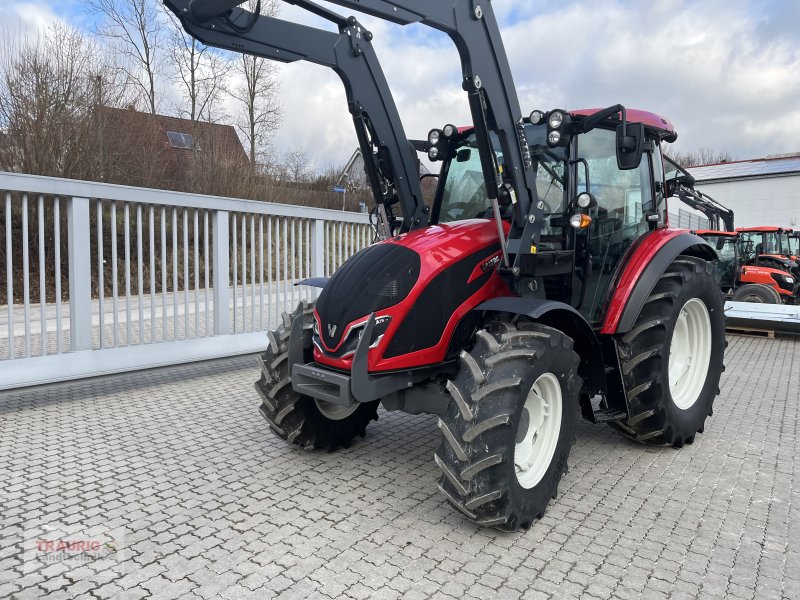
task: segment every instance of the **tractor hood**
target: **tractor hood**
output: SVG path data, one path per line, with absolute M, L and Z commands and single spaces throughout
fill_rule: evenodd
M 327 282 L 317 302 L 314 333 L 315 361 L 347 370 L 369 315 L 375 313 L 376 319 L 370 355 L 370 367 L 375 368 L 379 362 L 386 362 L 380 368 L 406 368 L 404 358 L 416 352 L 415 365 L 430 364 L 443 361 L 450 336 L 461 318 L 489 296 L 498 294 L 505 286 L 497 273 L 501 253 L 495 223 L 485 218 L 432 226 L 407 233 L 363 249 L 345 262 Z M 430 359 L 418 354 L 430 352 Z

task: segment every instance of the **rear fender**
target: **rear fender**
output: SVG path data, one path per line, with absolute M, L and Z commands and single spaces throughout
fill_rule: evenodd
M 610 300 L 605 320 L 601 329 L 601 334 L 615 334 L 628 332 L 632 327 L 654 287 L 671 263 L 679 256 L 692 256 L 712 261 L 717 259 L 716 251 L 702 238 L 686 230 L 656 230 L 647 236 L 632 254 L 625 269 L 616 282 L 615 291 Z
M 582 391 L 591 396 L 606 393 L 605 363 L 602 359 L 603 355 L 603 347 L 591 326 L 577 310 L 563 302 L 534 298 L 513 296 L 493 298 L 477 306 L 474 311 L 507 313 L 525 316 L 536 322 L 555 328 L 569 336 L 574 342 L 574 348 L 581 360 L 579 373 L 584 379 Z

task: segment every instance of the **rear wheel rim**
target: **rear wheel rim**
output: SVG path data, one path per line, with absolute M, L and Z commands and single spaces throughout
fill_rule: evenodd
M 359 404 L 355 403 L 351 406 L 343 406 L 329 402 L 317 399 L 314 400 L 318 409 L 323 416 L 330 420 L 337 421 L 343 420 L 353 414 L 359 406 Z
M 515 474 L 520 485 L 527 489 L 533 488 L 541 481 L 551 464 L 560 435 L 563 399 L 559 379 L 553 373 L 545 373 L 536 380 L 529 390 L 517 428 L 514 456 Z
M 708 310 L 704 302 L 697 298 L 692 298 L 685 303 L 679 314 L 674 327 L 670 346 L 669 365 L 669 387 L 673 403 L 681 410 L 686 410 L 692 407 L 698 399 L 706 381 L 711 354 L 711 324 Z

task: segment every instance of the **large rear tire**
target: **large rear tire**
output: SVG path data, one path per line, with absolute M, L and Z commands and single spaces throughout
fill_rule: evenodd
M 611 422 L 612 426 L 634 440 L 650 444 L 680 447 L 693 442 L 697 432 L 702 432 L 706 418 L 712 414 L 713 400 L 719 393 L 719 383 L 722 371 L 725 342 L 724 298 L 720 293 L 712 264 L 698 258 L 681 256 L 672 263 L 654 287 L 632 329 L 616 341 L 630 409 L 630 418 L 625 422 Z
M 771 287 L 763 284 L 746 284 L 736 289 L 733 294 L 732 300 L 740 302 L 766 303 L 771 304 L 782 304 L 780 294 Z
M 549 501 L 556 496 L 558 484 L 567 469 L 567 461 L 574 438 L 581 379 L 576 375 L 580 357 L 572 350 L 572 340 L 558 330 L 532 323 L 514 324 L 497 322 L 478 332 L 473 350 L 460 354 L 460 368 L 455 378 L 446 385 L 452 398 L 445 413 L 437 423 L 443 434 L 441 445 L 435 453 L 435 460 L 442 472 L 438 487 L 453 506 L 477 524 L 512 531 L 528 528 L 535 519 L 541 518 Z
M 282 324 L 275 330 L 268 332 L 269 346 L 259 358 L 262 377 L 254 384 L 262 400 L 260 410 L 275 434 L 288 442 L 307 448 L 322 448 L 330 451 L 340 447 L 348 448 L 355 436 L 365 437 L 367 424 L 377 419 L 378 401 L 356 405 L 348 409 L 299 394 L 292 389 L 288 360 L 288 345 L 292 322 L 296 319 L 303 319 L 304 335 L 310 337 L 305 347 L 309 348 L 306 360 L 312 361 L 310 340 L 313 324 L 313 304 L 301 302 L 292 314 L 283 313 Z

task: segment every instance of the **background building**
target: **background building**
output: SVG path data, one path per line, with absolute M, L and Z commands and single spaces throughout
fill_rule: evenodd
M 696 188 L 734 211 L 736 227 L 746 227 L 764 225 L 800 228 L 800 153 L 769 156 L 765 158 L 691 167 L 687 169 L 696 179 Z

